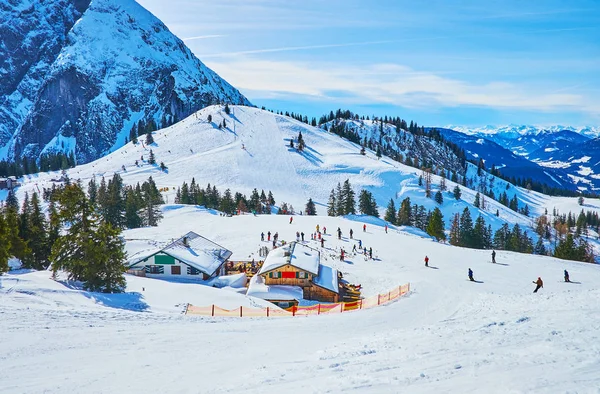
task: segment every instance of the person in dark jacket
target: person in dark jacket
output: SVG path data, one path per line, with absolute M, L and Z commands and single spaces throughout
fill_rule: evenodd
M 373 254 L 372 247 L 370 247 L 369 250 L 369 258 L 371 259 L 373 258 Z
M 261 234 L 261 241 L 264 241 L 264 235 L 265 235 L 263 231 Z
M 565 282 L 570 282 L 570 279 L 569 274 L 567 270 L 564 270 L 564 278 Z
M 536 284 L 536 289 L 535 287 L 534 293 L 538 293 L 536 292 L 541 288 L 543 288 L 543 282 L 541 278 L 542 277 L 538 277 L 537 281 L 533 281 L 534 284 Z
M 470 267 L 468 270 L 468 276 L 470 281 L 474 281 L 473 274 L 473 272 Z
M 492 253 L 492 263 L 496 263 L 496 262 L 495 258 L 496 254 L 495 250 L 493 250 Z

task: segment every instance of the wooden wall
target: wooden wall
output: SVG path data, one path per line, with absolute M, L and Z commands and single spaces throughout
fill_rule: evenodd
M 310 300 L 325 302 L 339 302 L 339 294 L 318 286 L 313 285 L 310 287 L 306 287 L 302 290 L 304 290 L 304 298 Z
M 286 265 L 262 275 L 265 280 L 265 285 L 281 285 L 298 286 L 303 288 L 312 286 L 313 275 L 307 272 L 290 265 Z M 277 272 L 281 276 L 286 275 L 282 273 L 304 273 L 305 278 L 296 277 L 300 275 L 294 275 L 294 278 L 272 278 L 270 274 Z

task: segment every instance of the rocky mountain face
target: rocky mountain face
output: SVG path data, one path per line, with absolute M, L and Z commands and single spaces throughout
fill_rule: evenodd
M 9 0 L 0 4 L 0 77 L 3 82 L 0 86 L 0 159 L 33 158 L 55 152 L 74 153 L 78 163 L 89 162 L 123 145 L 133 126 L 139 122 L 155 124 L 159 127 L 171 124 L 208 105 L 219 103 L 251 105 L 244 96 L 196 58 L 183 42 L 171 33 L 163 23 L 133 0 Z

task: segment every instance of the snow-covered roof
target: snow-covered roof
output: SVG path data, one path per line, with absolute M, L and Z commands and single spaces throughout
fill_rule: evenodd
M 313 279 L 313 284 L 317 285 L 321 287 L 339 294 L 338 276 L 338 272 L 337 270 L 325 265 L 320 265 L 319 270 L 318 276 Z
M 146 259 L 151 256 L 160 252 L 165 253 L 209 275 L 213 274 L 233 253 L 225 248 L 193 232 L 190 232 L 161 249 L 148 253 L 140 252 L 131 266 L 135 265 L 139 262 Z
M 267 300 L 287 301 L 303 299 L 303 292 L 302 288 L 297 286 L 277 285 L 266 285 L 264 282 L 264 278 L 259 275 L 255 275 L 250 281 L 248 286 L 247 295 Z
M 258 274 L 263 274 L 286 265 L 289 264 L 304 271 L 317 275 L 319 271 L 319 263 L 320 257 L 318 251 L 300 243 L 294 242 L 271 251 L 266 258 Z

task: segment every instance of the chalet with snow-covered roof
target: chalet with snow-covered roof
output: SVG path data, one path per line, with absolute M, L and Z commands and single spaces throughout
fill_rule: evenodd
M 129 265 L 129 269 L 133 271 L 143 271 L 147 277 L 160 276 L 173 276 L 206 279 L 218 276 L 225 275 L 225 263 L 233 253 L 225 248 L 193 232 L 190 232 L 169 244 L 164 248 L 148 252 L 141 255 L 134 255 Z
M 0 178 L 0 190 L 5 189 L 13 189 L 19 186 L 20 186 L 20 182 L 19 182 L 17 177 L 14 176 L 10 176 L 6 178 Z
M 320 264 L 320 252 L 302 243 L 294 242 L 287 245 L 273 250 L 269 253 L 257 275 L 250 281 L 248 294 L 279 304 L 288 300 L 281 298 L 285 292 L 288 298 L 293 297 L 297 302 L 301 299 L 329 302 L 339 302 L 339 293 L 338 272 L 333 268 Z M 259 276 L 262 279 L 254 279 Z M 275 298 L 276 294 L 280 299 Z

